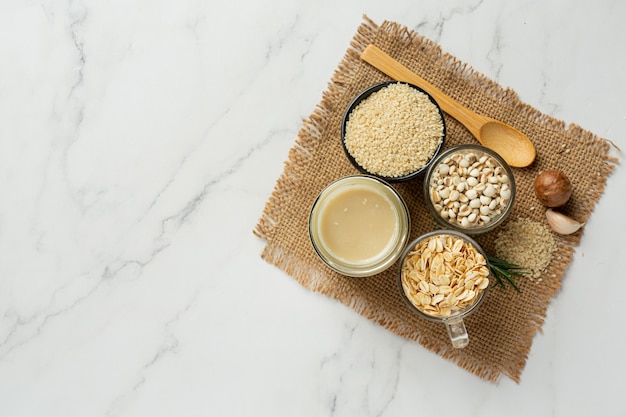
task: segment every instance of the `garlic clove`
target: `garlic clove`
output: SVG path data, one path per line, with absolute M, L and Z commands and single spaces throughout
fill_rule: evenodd
M 559 212 L 555 211 L 549 208 L 546 212 L 546 217 L 549 224 L 552 229 L 557 233 L 564 235 L 568 235 L 573 233 L 579 230 L 586 223 L 581 223 Z

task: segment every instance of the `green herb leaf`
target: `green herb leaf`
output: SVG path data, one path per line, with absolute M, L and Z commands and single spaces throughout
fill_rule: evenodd
M 498 285 L 505 288 L 505 282 L 508 282 L 518 293 L 522 292 L 516 284 L 514 278 L 529 274 L 530 271 L 520 266 L 492 256 L 487 256 L 489 263 L 490 269 L 496 280 Z

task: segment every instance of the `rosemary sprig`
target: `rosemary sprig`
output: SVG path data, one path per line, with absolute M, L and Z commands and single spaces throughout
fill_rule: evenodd
M 521 292 L 515 282 L 515 277 L 520 277 L 524 275 L 528 275 L 530 271 L 520 266 L 492 256 L 487 256 L 492 274 L 494 275 L 498 283 L 501 287 L 505 287 L 505 280 L 519 293 Z

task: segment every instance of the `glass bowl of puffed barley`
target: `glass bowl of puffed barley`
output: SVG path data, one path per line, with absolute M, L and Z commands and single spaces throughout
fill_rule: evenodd
M 432 160 L 440 151 L 444 143 L 446 132 L 443 114 L 435 99 L 422 89 L 412 84 L 394 81 L 389 81 L 373 85 L 358 94 L 350 104 L 344 114 L 341 131 L 342 145 L 348 160 L 362 173 L 374 176 L 388 182 L 398 182 L 412 179 L 424 172 Z
M 494 229 L 504 222 L 511 210 L 515 201 L 516 191 L 514 176 L 510 167 L 499 154 L 481 145 L 473 144 L 464 144 L 446 150 L 438 155 L 432 162 L 424 178 L 424 193 L 426 203 L 437 222 L 444 228 L 455 230 L 471 235 L 481 235 Z

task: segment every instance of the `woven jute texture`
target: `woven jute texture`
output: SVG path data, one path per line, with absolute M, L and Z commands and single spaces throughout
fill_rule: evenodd
M 550 300 L 557 294 L 563 277 L 584 229 L 570 236 L 556 236 L 558 250 L 539 284 L 518 278 L 521 294 L 510 288 L 492 287 L 478 311 L 465 319 L 471 341 L 465 349 L 452 349 L 444 324 L 428 322 L 414 315 L 402 301 L 396 281 L 397 265 L 375 276 L 366 278 L 350 278 L 333 272 L 319 260 L 310 243 L 308 232 L 308 215 L 316 196 L 329 183 L 341 177 L 358 173 L 347 160 L 341 147 L 340 129 L 343 113 L 355 95 L 369 86 L 390 79 L 360 59 L 360 53 L 369 43 L 375 45 L 464 105 L 477 112 L 503 121 L 526 133 L 536 146 L 538 158 L 530 167 L 514 170 L 518 197 L 508 221 L 522 217 L 546 224 L 544 213 L 533 194 L 534 177 L 544 169 L 560 169 L 567 173 L 574 186 L 573 196 L 562 211 L 583 222 L 589 218 L 604 189 L 606 181 L 618 161 L 609 156 L 610 143 L 575 125 L 566 125 L 522 102 L 514 92 L 499 85 L 452 56 L 443 52 L 438 45 L 412 30 L 393 22 L 384 22 L 378 25 L 365 16 L 318 105 L 303 125 L 272 193 L 253 233 L 266 241 L 261 257 L 283 270 L 305 287 L 333 298 L 394 333 L 417 343 L 484 379 L 496 382 L 503 374 L 518 382 L 526 363 L 534 335 L 541 329 Z M 409 206 L 411 221 L 411 240 L 436 227 L 425 206 L 422 191 L 423 175 L 407 183 L 393 184 Z M 468 131 L 455 120 L 446 116 L 447 135 L 445 148 L 464 143 L 477 143 Z M 476 239 L 486 252 L 493 254 L 496 231 Z

